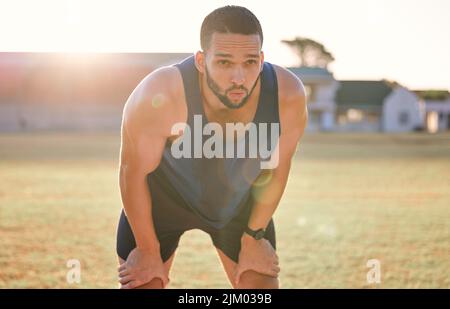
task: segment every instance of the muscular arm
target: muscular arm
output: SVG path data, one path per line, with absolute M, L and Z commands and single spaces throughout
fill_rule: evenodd
M 279 91 L 280 95 L 279 101 L 280 111 L 281 133 L 278 145 L 279 157 L 278 166 L 272 170 L 265 171 L 262 177 L 268 177 L 267 179 L 257 182 L 265 184 L 260 186 L 257 185 L 253 187 L 253 193 L 255 198 L 255 202 L 249 220 L 248 225 L 251 229 L 256 230 L 262 228 L 266 228 L 276 209 L 280 200 L 286 185 L 291 165 L 291 160 L 295 152 L 298 142 L 303 134 L 307 121 L 307 115 L 306 100 L 302 83 L 294 76 L 283 69 L 277 72 L 280 87 Z M 256 240 L 244 232 L 241 239 L 241 250 L 239 254 L 239 262 L 235 271 L 235 285 L 239 284 L 241 274 L 248 270 L 252 270 L 258 273 L 272 277 L 277 277 L 280 270 L 278 263 L 278 258 L 275 253 L 274 249 L 269 242 L 265 239 Z
M 297 145 L 304 132 L 308 117 L 307 113 L 306 100 L 302 83 L 294 76 L 284 71 L 283 74 L 279 74 L 280 84 L 284 84 L 286 95 L 280 98 L 280 109 L 281 135 L 279 141 L 279 163 L 276 168 L 268 172 L 267 176 L 269 180 L 261 187 L 256 186 L 253 192 L 256 198 L 255 204 L 248 223 L 249 227 L 254 230 L 267 227 L 270 220 L 277 207 L 285 188 L 289 174 L 292 158 L 295 153 Z
M 148 174 L 156 169 L 160 162 L 166 140 L 170 134 L 171 120 L 173 113 L 171 101 L 171 92 L 168 88 L 172 68 L 165 68 L 154 72 L 144 79 L 133 92 L 125 105 L 122 122 L 119 180 L 120 190 L 123 206 L 135 237 L 137 247 L 143 249 L 155 249 L 159 254 L 159 243 L 155 233 L 151 209 L 152 205 L 151 198 L 147 185 L 146 178 Z

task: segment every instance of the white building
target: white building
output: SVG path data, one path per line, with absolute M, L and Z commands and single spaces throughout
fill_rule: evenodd
M 450 93 L 446 90 L 431 90 L 427 91 L 416 91 L 417 94 L 424 99 L 425 103 L 426 111 L 426 127 L 428 131 L 434 133 L 438 131 L 442 131 L 450 129 Z
M 427 124 L 427 128 L 432 132 L 441 131 L 450 129 L 450 98 L 444 101 L 430 100 L 424 101 L 426 102 Z M 432 124 L 433 120 L 436 124 Z
M 339 86 L 339 82 L 335 80 L 332 74 L 327 69 L 316 67 L 298 67 L 294 68 L 288 68 L 301 79 L 305 86 L 307 97 L 309 117 L 308 125 L 306 130 L 311 131 L 330 131 L 334 129 L 335 125 L 335 115 L 336 111 L 335 94 Z
M 425 104 L 415 93 L 402 86 L 396 86 L 391 93 L 385 100 L 383 106 L 383 131 L 388 132 L 406 132 L 424 128 L 425 114 Z
M 349 131 L 372 132 L 380 131 L 389 132 L 406 132 L 423 128 L 425 123 L 425 106 L 423 100 L 414 93 L 401 85 L 383 80 L 379 81 L 337 81 L 327 69 L 314 67 L 288 68 L 303 81 L 307 95 L 309 116 L 308 131 Z
M 338 118 L 336 130 L 349 131 L 372 131 L 395 132 L 407 132 L 422 129 L 424 125 L 425 113 L 425 109 L 424 102 L 413 92 L 398 84 L 383 80 L 381 81 L 340 81 L 340 87 L 336 94 L 336 101 L 338 114 Z

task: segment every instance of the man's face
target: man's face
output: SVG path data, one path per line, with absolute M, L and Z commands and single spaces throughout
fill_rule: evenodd
M 252 35 L 213 33 L 208 50 L 204 52 L 205 73 L 208 86 L 210 89 L 223 104 L 229 108 L 236 109 L 242 107 L 248 100 L 257 83 L 262 67 L 264 59 L 263 51 L 261 53 L 261 44 L 260 37 L 256 34 Z

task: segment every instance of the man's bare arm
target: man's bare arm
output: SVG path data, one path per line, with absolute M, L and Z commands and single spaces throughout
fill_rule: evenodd
M 152 214 L 152 205 L 151 196 L 147 183 L 147 175 L 155 170 L 160 163 L 166 141 L 171 133 L 172 124 L 178 115 L 174 98 L 177 93 L 173 88 L 176 84 L 175 67 L 159 69 L 145 78 L 132 93 L 124 108 L 122 124 L 122 136 L 119 181 L 122 202 L 136 242 L 136 247 L 129 254 L 126 260 L 119 267 L 119 280 L 122 288 L 135 288 L 148 283 L 155 287 L 165 287 L 169 281 L 168 273 L 161 258 L 159 241 L 156 235 Z
M 171 92 L 169 88 L 172 68 L 163 68 L 147 76 L 135 89 L 125 105 L 122 122 L 122 132 L 119 180 L 122 203 L 133 232 L 138 248 L 150 248 L 159 251 L 159 243 L 154 230 L 151 209 L 151 199 L 146 180 L 147 175 L 156 169 L 160 162 L 166 140 L 170 134 L 172 109 L 171 99 Z
M 284 191 L 289 175 L 291 164 L 291 160 L 297 148 L 298 143 L 302 136 L 307 123 L 308 116 L 306 102 L 306 98 L 303 85 L 296 77 L 291 77 L 289 82 L 287 82 L 289 90 L 289 94 L 279 103 L 283 105 L 280 112 L 281 130 L 281 134 L 278 146 L 279 148 L 279 163 L 277 167 L 269 172 L 268 180 L 264 186 L 254 188 L 255 190 L 256 200 L 248 225 L 252 229 L 265 228 L 269 222 L 278 205 Z
M 307 113 L 306 102 L 303 85 L 300 80 L 293 76 L 288 78 L 289 84 L 287 88 L 288 95 L 280 99 L 280 113 L 281 131 L 282 131 L 278 145 L 279 156 L 278 165 L 275 169 L 268 171 L 265 175 L 269 174 L 267 181 L 261 181 L 264 185 L 254 187 L 252 192 L 255 196 L 255 203 L 248 224 L 251 229 L 256 230 L 262 228 L 266 228 L 276 209 L 283 193 L 287 182 L 291 165 L 291 160 L 296 151 L 297 144 L 304 132 L 308 117 Z M 241 249 L 239 257 L 239 262 L 235 271 L 235 284 L 238 284 L 242 273 L 248 270 L 252 270 L 268 276 L 277 277 L 280 270 L 278 263 L 278 258 L 274 249 L 268 241 L 264 239 L 256 240 L 250 236 L 244 233 L 241 239 Z M 285 84 L 282 78 L 280 78 L 280 84 Z

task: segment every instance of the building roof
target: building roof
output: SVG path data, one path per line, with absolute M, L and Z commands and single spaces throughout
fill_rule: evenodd
M 425 100 L 427 100 L 437 102 L 439 101 L 446 102 L 450 99 L 450 94 L 448 90 L 414 90 L 415 94 L 421 98 Z
M 385 99 L 391 92 L 394 88 L 395 84 L 384 80 L 378 81 L 350 81 L 340 81 L 340 86 L 336 93 L 336 101 L 337 105 L 345 106 L 366 107 L 375 107 L 382 106 Z
M 329 82 L 334 80 L 333 74 L 331 72 L 324 68 L 316 67 L 309 67 L 303 66 L 301 67 L 289 67 L 288 69 L 301 79 L 303 82 L 308 83 L 312 83 L 310 82 L 316 83 L 325 82 Z

